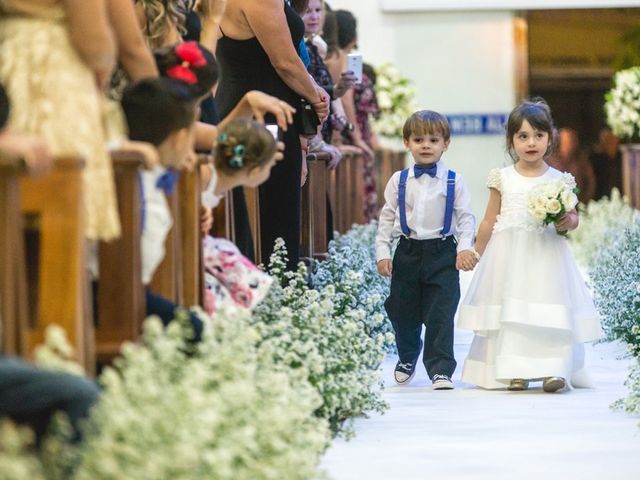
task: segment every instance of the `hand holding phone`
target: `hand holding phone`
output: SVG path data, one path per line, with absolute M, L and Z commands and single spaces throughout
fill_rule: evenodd
M 347 60 L 347 70 L 353 72 L 356 78 L 356 83 L 359 84 L 362 82 L 363 66 L 363 62 L 362 55 L 358 54 L 350 53 Z
M 264 126 L 267 128 L 272 135 L 273 137 L 277 142 L 279 139 L 279 128 L 277 124 L 268 124 Z

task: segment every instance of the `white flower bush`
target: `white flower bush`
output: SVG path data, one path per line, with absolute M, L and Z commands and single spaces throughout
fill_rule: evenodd
M 236 311 L 219 311 L 200 344 L 191 346 L 179 322 L 174 322 L 165 330 L 157 319 L 148 319 L 145 324 L 144 345 L 126 345 L 114 369 L 107 369 L 101 377 L 106 389 L 86 431 L 82 460 L 77 469 L 76 480 L 140 478 L 203 479 L 308 479 L 315 475 L 318 459 L 327 442 L 327 430 L 324 422 L 312 415 L 322 400 L 299 372 L 257 357 L 255 345 L 259 335 L 248 325 L 246 314 Z
M 277 363 L 282 363 L 301 372 L 317 390 L 322 398 L 322 403 L 316 410 L 316 415 L 328 421 L 332 434 L 349 437 L 353 433 L 352 424 L 353 418 L 366 415 L 370 411 L 382 412 L 388 407 L 380 397 L 381 381 L 378 368 L 385 355 L 385 335 L 370 336 L 367 326 L 368 319 L 365 311 L 346 304 L 344 297 L 331 285 L 314 290 L 307 285 L 307 269 L 301 264 L 297 272 L 285 272 L 286 252 L 283 241 L 277 240 L 268 271 L 277 278 L 264 301 L 254 310 L 253 323 L 260 336 L 259 349 L 261 358 L 271 358 Z
M 327 260 L 317 263 L 312 274 L 312 285 L 316 288 L 323 288 L 331 285 L 335 288 L 337 301 L 341 304 L 350 308 L 358 308 L 364 310 L 367 316 L 366 327 L 367 332 L 373 337 L 383 336 L 384 340 L 385 350 L 390 353 L 395 352 L 395 345 L 392 327 L 384 307 L 384 302 L 389 295 L 390 279 L 378 274 L 376 265 L 375 239 L 377 228 L 377 222 L 373 222 L 367 225 L 355 225 L 346 234 L 337 236 L 329 245 L 329 254 Z
M 580 205 L 580 220 L 578 228 L 572 232 L 569 238 L 572 249 L 577 261 L 584 267 L 588 268 L 592 265 L 597 254 L 603 246 L 607 244 L 611 238 L 617 238 L 627 225 L 631 224 L 634 218 L 638 216 L 639 212 L 631 207 L 627 199 L 622 197 L 619 191 L 614 188 L 611 193 L 610 197 L 605 197 L 597 201 L 591 201 L 586 206 Z
M 34 445 L 34 435 L 32 431 L 26 428 L 21 428 L 17 427 L 7 420 L 0 420 L 0 472 L 2 480 L 45 480 L 44 469 L 42 464 L 33 451 Z
M 614 77 L 614 87 L 605 95 L 605 111 L 608 124 L 615 135 L 627 141 L 636 142 L 640 139 L 640 67 L 637 66 L 617 72 Z
M 378 135 L 383 137 L 402 138 L 402 129 L 405 121 L 414 111 L 413 103 L 416 91 L 411 81 L 407 78 L 401 75 L 393 65 L 389 64 L 385 64 L 376 68 L 376 82 L 375 89 L 380 115 L 374 122 L 374 128 Z
M 640 327 L 640 261 L 640 218 L 636 217 L 632 223 L 615 237 L 610 236 L 607 242 L 602 244 L 600 250 L 596 256 L 590 271 L 590 275 L 594 288 L 594 299 L 597 307 L 602 317 L 603 326 L 609 339 L 620 339 L 626 342 L 630 347 L 631 352 L 638 356 L 640 352 L 640 337 L 637 332 Z
M 630 367 L 630 375 L 624 384 L 630 389 L 630 394 L 625 398 L 617 401 L 611 406 L 615 409 L 623 410 L 628 413 L 636 415 L 640 414 L 640 360 L 638 360 Z
M 48 440 L 41 459 L 32 454 L 12 436 L 3 430 L 1 437 L 0 462 L 8 448 L 15 460 L 11 464 L 17 476 L 2 479 L 92 480 L 153 479 L 197 480 L 316 479 L 318 459 L 330 440 L 326 421 L 313 415 L 323 401 L 300 369 L 291 369 L 282 363 L 276 364 L 267 356 L 258 359 L 258 333 L 250 327 L 247 313 L 235 310 L 220 310 L 213 321 L 200 314 L 207 325 L 203 341 L 195 345 L 188 340 L 191 336 L 184 317 L 165 329 L 157 318 L 146 319 L 142 344 L 126 344 L 113 368 L 107 368 L 100 377 L 104 390 L 100 400 L 83 426 L 83 443 L 78 446 L 70 444 L 64 432 Z M 18 476 L 22 471 L 35 473 Z

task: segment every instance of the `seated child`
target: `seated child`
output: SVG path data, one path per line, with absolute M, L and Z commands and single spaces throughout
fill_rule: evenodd
M 271 169 L 282 156 L 277 147 L 277 143 L 272 134 L 262 125 L 254 121 L 246 119 L 235 119 L 222 128 L 215 149 L 215 165 L 211 167 L 205 180 L 207 185 L 203 195 L 203 203 L 209 208 L 214 208 L 223 194 L 238 186 L 257 187 L 269 178 Z M 272 281 L 271 278 L 240 253 L 236 246 L 226 240 L 206 236 L 203 242 L 206 290 L 205 310 L 212 315 L 221 304 L 232 304 L 238 307 L 252 309 L 264 298 Z
M 147 142 L 155 146 L 159 154 L 159 164 L 149 170 L 141 170 L 140 175 L 143 197 L 142 270 L 143 283 L 148 285 L 165 254 L 165 240 L 172 226 L 172 219 L 165 194 L 171 196 L 178 178 L 178 171 L 188 167 L 190 159 L 193 155 L 194 135 L 194 127 L 197 111 L 197 99 L 188 88 L 180 82 L 163 78 L 154 78 L 140 81 L 132 84 L 123 92 L 122 105 L 125 115 L 131 140 Z M 166 326 L 174 317 L 175 305 L 146 288 L 147 315 L 158 315 Z M 199 340 L 202 332 L 202 323 L 195 315 L 191 315 L 195 340 Z

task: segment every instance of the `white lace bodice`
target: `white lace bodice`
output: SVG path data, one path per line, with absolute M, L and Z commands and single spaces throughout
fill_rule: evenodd
M 529 231 L 542 233 L 550 229 L 554 230 L 553 225 L 542 226 L 528 211 L 528 193 L 535 185 L 551 181 L 563 174 L 550 166 L 544 174 L 537 177 L 527 177 L 518 173 L 513 165 L 500 169 L 495 169 L 490 172 L 487 184 L 490 188 L 496 188 L 501 194 L 501 209 L 494 227 L 493 231 L 497 232 L 511 228 L 517 228 Z

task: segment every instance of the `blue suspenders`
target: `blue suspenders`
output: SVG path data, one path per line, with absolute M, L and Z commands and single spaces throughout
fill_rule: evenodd
M 443 228 L 441 232 L 442 237 L 445 238 L 450 232 L 452 220 L 455 192 L 455 181 L 456 173 L 452 170 L 448 170 L 445 210 Z M 404 235 L 408 237 L 410 232 L 406 219 L 406 186 L 409 170 L 408 168 L 401 171 L 398 189 L 398 202 L 400 222 L 401 229 Z

